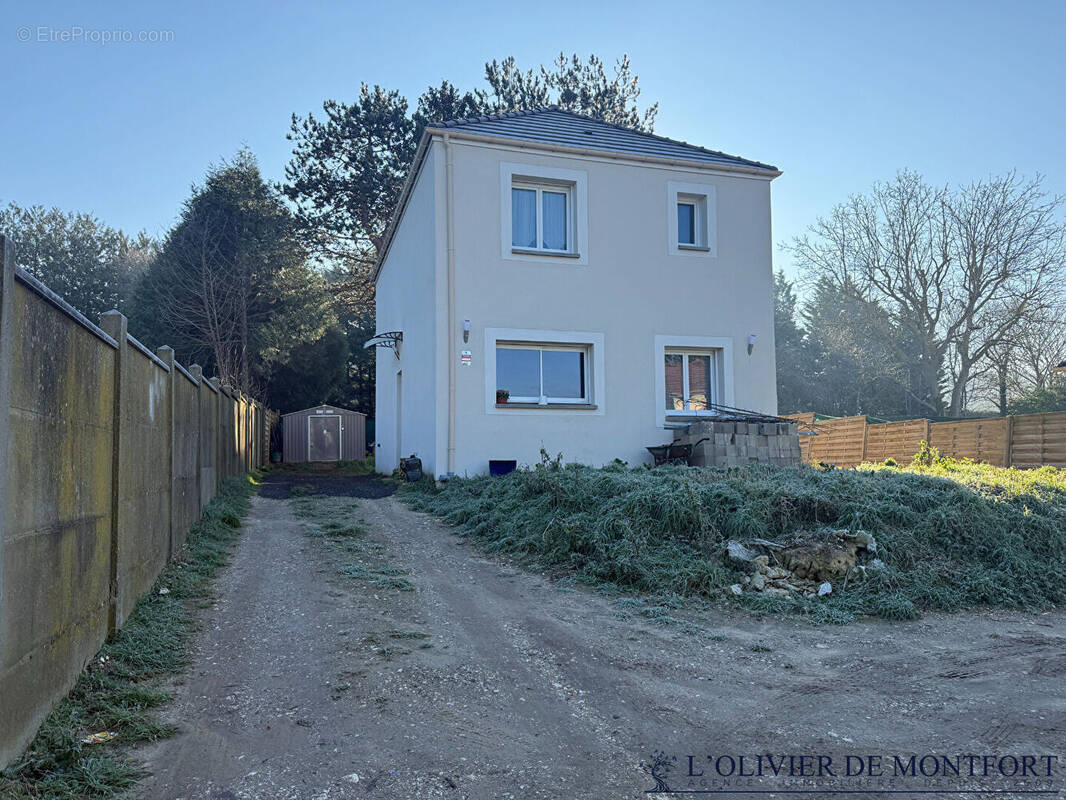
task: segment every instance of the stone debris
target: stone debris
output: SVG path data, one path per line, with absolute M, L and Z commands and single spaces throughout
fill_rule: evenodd
M 760 557 L 760 553 L 735 540 L 730 540 L 727 544 L 727 552 L 728 556 L 738 561 L 746 563 L 754 563 Z
M 811 596 L 827 596 L 833 592 L 833 582 L 864 578 L 868 570 L 885 569 L 884 562 L 872 556 L 878 552 L 875 538 L 867 531 L 852 532 L 836 530 L 796 534 L 785 543 L 757 539 L 745 544 L 731 539 L 727 544 L 727 553 L 733 560 L 755 570 L 742 583 L 732 585 L 729 590 L 736 595 L 741 594 L 745 589 L 782 597 L 790 596 L 794 593 Z

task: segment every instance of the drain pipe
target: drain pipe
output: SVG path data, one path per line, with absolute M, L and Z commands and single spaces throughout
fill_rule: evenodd
M 446 209 L 448 318 L 447 322 L 448 340 L 448 419 L 447 442 L 447 477 L 454 475 L 455 465 L 456 382 L 456 346 L 455 279 L 454 216 L 454 205 L 453 150 L 449 134 L 445 131 L 443 138 L 446 163 Z

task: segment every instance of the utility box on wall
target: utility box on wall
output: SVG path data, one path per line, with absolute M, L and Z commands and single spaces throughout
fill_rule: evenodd
M 327 405 L 315 407 L 282 415 L 283 458 L 286 463 L 361 460 L 366 457 L 366 415 L 358 412 Z

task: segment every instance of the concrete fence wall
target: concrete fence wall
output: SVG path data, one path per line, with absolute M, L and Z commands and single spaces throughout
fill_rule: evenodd
M 891 458 L 903 463 L 910 462 L 924 440 L 950 458 L 967 458 L 997 466 L 1031 468 L 1046 466 L 1066 468 L 1066 412 L 1061 412 L 939 422 L 922 419 L 872 424 L 863 417 L 820 419 L 813 412 L 785 415 L 801 423 L 801 449 L 804 462 L 851 466 L 866 461 L 879 462 Z
M 187 534 L 223 480 L 265 463 L 264 435 L 278 418 L 262 405 L 203 378 L 199 368 L 177 365 L 170 347 L 151 352 L 128 333 L 124 316 L 110 311 L 95 325 L 32 277 L 15 268 L 12 242 L 0 236 L 3 281 L 0 285 L 0 581 L 0 767 L 10 763 L 26 745 L 45 716 L 109 635 L 123 625 L 139 595 L 148 590 L 167 561 L 181 548 Z

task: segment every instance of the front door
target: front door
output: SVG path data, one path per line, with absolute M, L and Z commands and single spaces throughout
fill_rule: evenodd
M 308 461 L 329 461 L 340 460 L 341 432 L 341 417 L 334 415 L 323 415 L 308 417 L 309 435 L 309 448 Z

